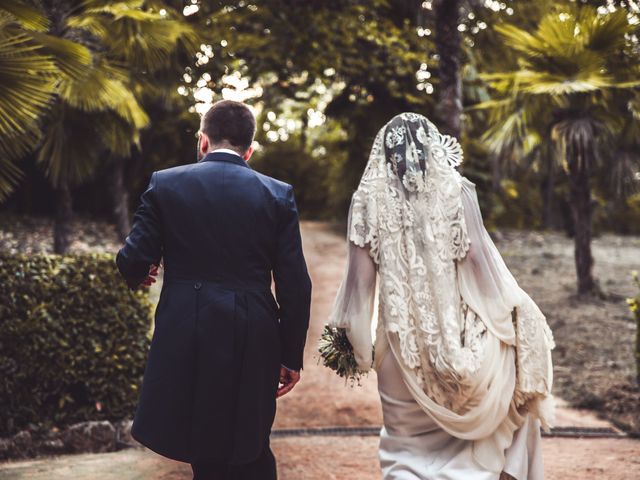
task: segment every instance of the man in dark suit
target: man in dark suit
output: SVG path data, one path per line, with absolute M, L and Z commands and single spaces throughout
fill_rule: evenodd
M 199 162 L 154 172 L 134 219 L 133 228 L 117 257 L 117 266 L 131 288 L 152 284 L 161 258 L 164 266 L 163 286 L 155 317 L 155 328 L 131 435 L 158 454 L 192 464 L 195 480 L 224 479 L 272 480 L 276 478 L 275 460 L 269 446 L 269 436 L 276 409 L 276 398 L 289 392 L 299 380 L 309 319 L 311 285 L 303 255 L 297 211 L 292 186 L 253 171 L 247 164 L 255 131 L 255 117 L 243 103 L 223 100 L 217 103 L 203 116 L 198 145 Z M 277 302 L 270 291 L 273 277 Z

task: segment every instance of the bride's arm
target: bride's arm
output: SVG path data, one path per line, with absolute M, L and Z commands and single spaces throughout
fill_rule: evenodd
M 517 375 L 516 391 L 521 403 L 530 398 L 541 400 L 550 395 L 553 378 L 551 350 L 554 346 L 553 336 L 548 326 L 544 315 L 533 301 L 518 285 L 483 225 L 474 184 L 465 179 L 462 190 L 462 198 L 466 225 L 470 242 L 470 248 L 465 258 L 458 262 L 458 281 L 461 295 L 464 301 L 483 321 L 489 330 L 505 343 L 516 347 Z M 548 403 L 534 407 L 545 428 L 553 423 L 553 409 Z
M 359 370 L 364 371 L 369 370 L 372 364 L 372 345 L 371 322 L 373 313 L 376 284 L 376 269 L 375 264 L 369 253 L 369 247 L 361 248 L 349 241 L 348 246 L 348 258 L 346 274 L 340 287 L 329 322 L 331 326 L 346 328 L 347 336 L 353 348 L 355 357 Z
M 515 341 L 515 332 L 513 327 L 511 313 L 514 308 L 522 302 L 522 291 L 506 265 L 484 226 L 475 189 L 475 185 L 466 179 L 463 179 L 461 195 L 467 232 L 470 242 L 470 248 L 465 257 L 458 262 L 458 281 L 461 295 L 466 304 L 481 318 L 489 330 L 504 342 L 513 345 Z

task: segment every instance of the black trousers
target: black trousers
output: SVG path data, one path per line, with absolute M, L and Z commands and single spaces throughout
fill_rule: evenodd
M 192 480 L 277 480 L 276 463 L 275 458 L 270 448 L 268 446 L 259 458 L 252 463 L 240 465 L 230 465 L 217 463 L 197 464 L 192 464 L 192 468 L 194 476 Z

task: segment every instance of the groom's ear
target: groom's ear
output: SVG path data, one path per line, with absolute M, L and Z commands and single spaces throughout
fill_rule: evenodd
M 204 133 L 200 131 L 200 138 L 199 147 L 201 155 L 205 156 L 208 152 L 210 144 L 209 145 L 209 140 L 208 136 Z
M 245 161 L 248 161 L 254 151 L 253 146 L 250 146 L 244 154 L 243 156 L 242 156 Z

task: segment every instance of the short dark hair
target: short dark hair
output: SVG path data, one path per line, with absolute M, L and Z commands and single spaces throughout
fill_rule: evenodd
M 226 141 L 235 147 L 241 148 L 243 152 L 249 149 L 253 141 L 256 129 L 256 120 L 251 110 L 243 103 L 230 100 L 222 100 L 215 103 L 204 115 L 201 122 L 201 131 L 206 134 L 212 144 L 218 144 Z

